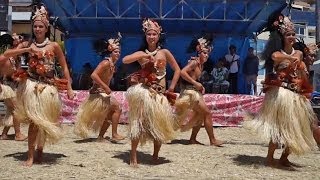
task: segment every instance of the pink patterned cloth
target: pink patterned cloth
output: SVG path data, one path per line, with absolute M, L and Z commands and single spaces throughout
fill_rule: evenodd
M 262 96 L 239 95 L 217 94 L 204 94 L 205 101 L 212 113 L 212 119 L 215 126 L 239 126 L 241 123 L 245 112 L 249 112 L 256 113 L 261 106 L 264 97 Z M 66 92 L 61 92 L 60 94 L 63 104 L 62 115 L 61 113 L 60 122 L 65 123 L 74 123 L 76 120 L 76 116 L 78 108 L 82 101 L 84 101 L 89 94 L 89 91 L 75 91 L 76 97 L 72 100 L 68 100 Z M 111 93 L 118 101 L 121 104 L 122 112 L 120 119 L 120 123 L 128 123 L 127 115 L 128 117 L 128 104 L 125 98 L 125 92 L 120 91 L 116 91 Z

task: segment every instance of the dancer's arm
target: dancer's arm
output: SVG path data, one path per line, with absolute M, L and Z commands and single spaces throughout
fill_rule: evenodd
M 145 58 L 149 59 L 150 57 L 151 56 L 142 51 L 138 51 L 133 53 L 129 55 L 128 55 L 123 58 L 123 63 L 125 64 L 129 64 L 136 61 L 139 61 Z
M 3 55 L 8 58 L 11 57 L 15 57 L 24 53 L 33 53 L 37 51 L 35 50 L 31 47 L 25 47 L 24 43 L 22 43 L 20 44 L 14 49 L 7 49 L 4 53 Z
M 65 57 L 61 48 L 59 44 L 55 42 L 51 42 L 53 43 L 54 50 L 57 57 L 60 65 L 61 65 L 63 72 L 64 78 L 68 80 L 67 89 L 68 98 L 71 99 L 75 98 L 74 97 L 74 93 L 71 86 L 72 80 L 70 76 L 69 70 L 67 65 Z
M 181 71 L 180 68 L 177 63 L 174 57 L 169 50 L 165 49 L 164 50 L 166 57 L 167 60 L 170 66 L 173 70 L 174 71 L 174 75 L 171 82 L 170 86 L 168 90 L 169 91 L 173 92 L 178 81 L 180 76 Z

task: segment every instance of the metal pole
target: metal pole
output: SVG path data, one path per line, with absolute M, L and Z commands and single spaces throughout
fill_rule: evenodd
M 8 23 L 8 33 L 11 34 L 12 34 L 12 7 L 10 4 L 8 7 L 8 13 L 7 17 Z
M 320 42 L 320 11 L 319 13 L 320 9 L 320 0 L 316 0 L 316 5 L 315 3 L 316 7 L 316 11 L 315 9 L 316 15 L 316 42 Z
M 319 64 L 320 59 L 320 55 L 319 50 L 317 54 L 317 59 L 318 63 L 315 63 L 314 68 L 313 87 L 314 85 L 315 90 L 319 92 L 320 90 L 320 62 Z M 316 43 L 320 42 L 320 9 L 320 0 L 316 0 L 315 3 L 316 23 Z

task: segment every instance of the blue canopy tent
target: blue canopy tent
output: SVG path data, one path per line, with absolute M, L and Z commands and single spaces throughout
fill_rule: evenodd
M 50 12 L 50 16 L 55 17 L 57 27 L 64 32 L 66 36 L 65 45 L 68 60 L 72 67 L 74 73 L 81 73 L 83 65 L 89 62 L 92 66 L 96 66 L 101 59 L 94 51 L 92 45 L 94 40 L 101 38 L 107 38 L 111 36 L 115 36 L 117 32 L 121 32 L 123 37 L 122 42 L 122 56 L 136 51 L 139 47 L 142 40 L 142 30 L 141 23 L 143 18 L 147 17 L 156 19 L 163 28 L 166 38 L 166 46 L 173 54 L 178 62 L 183 66 L 191 55 L 186 53 L 186 49 L 195 35 L 199 35 L 205 32 L 212 33 L 215 37 L 213 54 L 209 58 L 214 61 L 228 53 L 228 48 L 230 44 L 234 44 L 243 63 L 249 44 L 249 38 L 253 38 L 253 32 L 258 32 L 262 30 L 269 15 L 277 11 L 281 11 L 287 5 L 285 0 L 257 0 L 253 1 L 245 0 L 42 0 Z M 240 72 L 239 85 L 239 90 L 243 93 L 245 87 L 243 77 Z M 119 61 L 119 66 L 121 66 L 121 61 Z M 130 72 L 129 68 L 126 72 Z

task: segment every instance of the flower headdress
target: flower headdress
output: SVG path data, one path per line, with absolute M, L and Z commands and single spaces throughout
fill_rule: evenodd
M 144 19 L 142 24 L 143 28 L 143 30 L 145 33 L 151 30 L 153 30 L 157 32 L 159 34 L 161 33 L 162 29 L 160 25 L 155 21 L 148 18 L 147 18 L 145 19 Z
M 45 7 L 41 5 L 40 7 L 36 7 L 36 9 L 33 16 L 32 17 L 33 22 L 37 21 L 41 21 L 47 28 L 49 26 L 48 13 L 45 8 Z
M 212 49 L 211 42 L 212 44 L 211 39 L 207 39 L 204 37 L 200 37 L 202 38 L 197 39 L 198 45 L 197 43 L 196 50 L 198 52 L 202 52 L 200 51 L 208 50 L 210 52 Z
M 112 38 L 108 39 L 107 44 L 107 50 L 111 52 L 115 50 L 116 49 L 120 49 L 120 41 L 122 37 L 120 32 L 118 32 L 118 37 L 116 38 Z
M 281 21 L 283 22 L 280 22 L 279 27 L 279 32 L 283 35 L 287 32 L 291 31 L 295 31 L 294 25 L 291 20 L 287 17 L 283 17 L 285 18 Z

